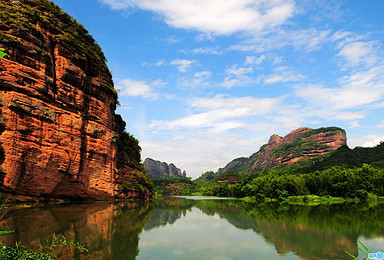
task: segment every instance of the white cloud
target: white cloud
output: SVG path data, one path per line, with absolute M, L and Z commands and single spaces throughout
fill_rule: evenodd
M 146 62 L 142 63 L 142 66 L 150 67 L 154 66 L 158 67 L 167 65 L 167 62 L 163 59 L 160 60 L 154 63 L 150 63 Z
M 340 80 L 340 86 L 332 88 L 314 85 L 310 86 L 300 87 L 296 89 L 296 95 L 304 99 L 312 106 L 321 107 L 327 110 L 333 109 L 341 111 L 341 110 L 361 108 L 368 105 L 372 105 L 383 100 L 384 96 L 384 66 L 376 66 L 364 71 L 359 71 L 343 77 Z
M 381 143 L 382 142 L 384 142 L 384 135 L 380 136 L 376 135 L 369 135 L 364 137 L 366 138 L 364 139 L 369 139 L 361 146 L 366 147 L 373 147 Z
M 156 99 L 158 96 L 158 94 L 154 92 L 153 88 L 150 85 L 143 81 L 136 81 L 129 79 L 125 79 L 118 81 L 117 88 L 118 89 L 120 90 L 119 95 L 123 96 L 140 97 L 152 99 Z
M 361 147 L 372 147 L 376 146 L 382 142 L 384 142 L 384 135 L 364 135 L 364 136 L 349 138 L 348 139 L 348 145 L 350 148 Z
M 266 56 L 264 55 L 259 56 L 261 57 L 253 56 L 246 56 L 245 65 L 260 65 L 266 58 Z
M 219 0 L 183 0 L 182 2 L 173 0 L 99 0 L 114 9 L 138 8 L 160 14 L 165 23 L 176 28 L 191 29 L 206 33 L 212 33 L 220 35 L 226 34 L 230 34 L 243 31 L 259 31 L 266 28 L 276 27 L 286 22 L 294 13 L 295 5 L 293 0 Z
M 303 80 L 307 78 L 303 75 L 294 71 L 290 70 L 289 68 L 283 67 L 278 67 L 273 74 L 264 76 L 264 83 L 266 84 L 270 84 L 282 82 L 286 83 L 287 82 L 295 82 Z
M 296 50 L 310 52 L 321 49 L 322 45 L 325 43 L 333 40 L 331 36 L 331 30 L 321 30 L 314 28 L 305 29 L 297 30 L 284 30 L 280 28 L 278 29 L 273 29 L 255 34 L 250 35 L 244 40 L 231 46 L 230 49 L 234 50 L 238 50 L 248 52 L 256 52 L 260 53 L 278 49 L 281 49 L 285 47 L 292 47 Z
M 153 121 L 148 127 L 161 130 L 170 129 L 189 129 L 200 128 L 209 129 L 213 132 L 224 132 L 231 129 L 242 127 L 246 124 L 240 121 L 235 121 L 232 119 L 239 119 L 252 116 L 260 116 L 269 113 L 276 108 L 281 103 L 279 99 L 266 98 L 262 99 L 247 97 L 236 98 L 220 95 L 218 95 L 212 98 L 195 98 L 189 103 L 194 110 L 204 112 L 198 112 L 191 115 L 170 121 Z
M 166 65 L 166 62 L 164 60 L 160 60 L 156 63 L 154 64 L 157 66 L 161 66 Z
M 377 101 L 381 96 L 373 92 L 368 89 L 342 88 L 330 88 L 315 86 L 309 86 L 304 88 L 299 89 L 296 93 L 298 96 L 304 99 L 310 104 L 314 106 L 327 108 L 330 109 L 347 109 L 359 107 Z
M 208 81 L 211 76 L 211 72 L 209 71 L 202 71 L 194 74 L 194 76 L 191 80 L 190 78 L 182 80 L 182 86 L 187 87 L 195 87 L 208 86 L 209 84 L 209 82 Z
M 233 75 L 237 77 L 243 77 L 243 76 L 252 72 L 253 72 L 253 68 L 247 67 L 238 67 L 237 63 L 226 70 L 227 75 L 228 74 Z
M 246 75 L 249 74 L 253 72 L 253 68 L 249 67 L 240 67 L 237 63 L 226 70 L 227 75 L 224 81 L 221 85 L 229 89 L 233 87 L 234 86 L 238 86 L 245 85 L 249 82 L 250 78 Z
M 340 31 L 336 31 L 331 37 L 333 41 L 337 41 L 341 40 L 345 41 L 346 38 L 347 40 L 349 36 L 350 37 L 352 33 L 350 32 L 339 30 Z
M 190 51 L 193 53 L 196 54 L 210 54 L 219 55 L 223 53 L 224 52 L 220 51 L 218 47 L 203 47 L 199 48 L 196 48 Z
M 200 71 L 202 72 L 195 73 L 194 76 L 198 78 L 209 78 L 211 76 L 211 72 L 207 71 Z
M 176 59 L 172 61 L 171 60 L 170 65 L 176 66 L 180 73 L 181 72 L 185 72 L 197 61 L 193 60 L 177 59 Z
M 357 41 L 357 42 L 348 43 L 343 46 L 338 55 L 343 57 L 348 63 L 348 64 L 352 66 L 356 66 L 361 64 L 372 65 L 377 61 L 375 50 L 378 44 L 378 43 L 374 41 L 368 42 Z
M 195 39 L 197 42 L 206 41 L 214 41 L 215 39 L 215 38 L 212 33 L 204 32 L 206 33 L 201 33 L 201 34 L 195 37 Z
M 120 9 L 132 8 L 134 6 L 132 2 L 131 1 L 121 0 L 100 0 L 101 2 L 106 4 L 110 6 L 113 10 Z

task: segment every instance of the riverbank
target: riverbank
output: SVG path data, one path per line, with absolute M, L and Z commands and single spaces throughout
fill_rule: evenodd
M 328 205 L 336 204 L 351 203 L 357 203 L 376 204 L 380 204 L 384 203 L 384 197 L 369 193 L 366 199 L 362 200 L 356 197 L 355 198 L 333 197 L 328 195 L 324 196 L 311 195 L 297 196 L 289 196 L 285 198 L 276 199 L 274 198 L 268 198 L 246 197 L 240 198 L 242 201 L 250 203 L 271 202 L 275 202 L 286 203 L 294 205 L 319 205 L 323 204 Z

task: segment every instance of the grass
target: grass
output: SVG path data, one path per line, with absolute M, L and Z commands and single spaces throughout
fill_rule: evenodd
M 370 250 L 359 240 L 357 240 L 360 245 L 364 248 L 364 250 L 359 246 L 358 245 L 358 250 L 363 253 L 363 254 L 367 257 L 363 259 L 373 259 L 369 257 L 371 256 L 371 254 Z M 353 255 L 350 253 L 346 251 L 345 252 L 345 253 L 352 257 L 354 259 L 358 259 L 358 257 Z

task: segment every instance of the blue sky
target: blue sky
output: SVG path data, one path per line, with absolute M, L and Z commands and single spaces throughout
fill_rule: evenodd
M 127 130 L 140 140 L 143 160 L 147 157 L 175 164 L 194 178 L 209 170 L 216 171 L 234 158 L 251 155 L 275 133 L 282 136 L 301 126 L 314 127 L 339 126 L 347 131 L 348 145 L 352 148 L 356 146 L 372 146 L 384 140 L 384 54 L 383 50 L 384 28 L 384 0 L 359 1 L 325 0 L 91 0 L 53 0 L 56 4 L 85 26 L 103 49 L 117 89 L 121 106 L 117 110 L 127 123 Z

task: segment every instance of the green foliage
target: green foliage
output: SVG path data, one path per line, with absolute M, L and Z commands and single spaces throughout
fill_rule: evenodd
M 5 247 L 0 245 L 0 259 L 5 260 L 13 260 L 17 259 L 24 260 L 45 260 L 56 259 L 56 256 L 52 254 L 42 253 L 36 253 L 32 252 L 25 248 L 19 245 L 16 245 L 16 247 Z
M 9 234 L 9 233 L 13 233 L 14 231 L 9 230 L 6 228 L 2 226 L 0 226 L 0 235 Z
M 213 172 L 214 171 L 209 171 L 207 172 L 206 172 L 199 177 L 195 180 L 195 183 L 200 183 L 211 180 L 217 176 L 218 175 Z
M 299 138 L 306 138 L 313 135 L 321 133 L 326 133 L 326 137 L 327 136 L 335 135 L 338 131 L 339 132 L 345 133 L 345 130 L 341 128 L 332 126 L 333 127 L 324 127 L 311 130 L 299 136 Z
M 4 57 L 9 56 L 6 52 L 6 49 L 2 48 L 0 48 L 0 59 Z
M 44 245 L 40 247 L 43 252 L 48 251 L 52 251 L 56 249 L 58 247 L 65 247 L 69 246 L 80 250 L 82 251 L 89 252 L 85 245 L 82 245 L 77 241 L 70 239 L 66 238 L 64 235 L 58 236 L 55 235 L 57 234 L 53 234 L 51 239 L 46 239 L 46 245 Z
M 234 185 L 229 185 L 225 183 L 216 183 L 212 180 L 203 184 L 199 189 L 199 192 L 204 195 L 247 197 L 253 197 L 264 200 L 266 198 L 285 200 L 289 197 L 294 196 L 326 196 L 356 199 L 363 202 L 378 201 L 384 194 L 384 170 L 380 169 L 376 169 L 365 163 L 362 167 L 350 169 L 350 168 L 339 166 L 332 167 L 326 170 L 313 172 L 302 174 L 296 174 L 295 172 L 283 174 L 277 170 L 271 170 L 253 174 L 254 175 L 244 175 L 238 184 Z
M 370 250 L 358 239 L 357 238 L 358 243 L 364 248 L 364 250 L 359 246 L 358 245 L 358 250 L 364 254 L 367 258 L 365 259 L 370 259 L 369 256 Z M 358 257 L 356 257 L 348 252 L 346 250 L 345 252 L 354 259 L 358 259 Z
M 130 134 L 125 131 L 119 133 L 116 142 L 118 146 L 118 149 L 119 153 L 125 154 L 131 161 L 132 159 L 132 163 L 135 167 L 141 160 L 141 148 L 139 144 L 139 142 L 134 136 Z
M 56 248 L 61 247 L 70 247 L 78 249 L 78 250 L 88 252 L 88 250 L 85 246 L 74 240 L 69 239 L 62 235 L 57 237 L 54 233 L 51 240 L 46 239 L 46 245 L 39 247 L 44 252 L 40 253 L 36 253 L 29 250 L 24 247 L 19 243 L 16 242 L 15 247 L 11 247 L 3 246 L 0 242 L 0 259 L 5 260 L 12 260 L 16 259 L 27 260 L 41 260 L 56 259 L 56 255 L 52 253 L 46 253 L 46 251 L 51 251 L 53 252 Z
M 214 177 L 213 180 L 213 181 L 217 182 L 217 181 L 229 178 L 232 178 L 237 180 L 240 181 L 242 180 L 244 175 L 232 170 L 229 170 L 219 175 Z
M 132 135 L 126 132 L 125 129 L 126 124 L 120 115 L 115 115 L 116 129 L 116 135 L 114 139 L 117 145 L 117 164 L 119 168 L 124 165 L 128 165 L 137 169 L 141 169 L 140 165 L 141 159 L 141 148 L 137 139 Z
M 289 197 L 296 196 L 303 196 L 307 201 L 310 196 L 320 196 L 322 201 L 329 201 L 325 196 L 340 198 L 348 198 L 348 201 L 379 202 L 383 202 L 384 190 L 384 141 L 375 147 L 371 148 L 366 148 L 358 147 L 352 150 L 345 146 L 340 147 L 339 149 L 326 155 L 318 156 L 311 159 L 301 160 L 292 164 L 264 170 L 250 174 L 238 174 L 239 185 L 226 187 L 229 191 L 223 192 L 224 187 L 217 187 L 216 181 L 227 174 L 234 175 L 231 171 L 214 177 L 208 181 L 196 180 L 199 188 L 198 193 L 205 195 L 213 195 L 230 194 L 237 197 L 252 197 L 258 200 L 264 200 L 267 198 L 284 200 L 282 199 L 287 199 L 287 195 L 281 196 L 287 192 Z M 315 134 L 320 132 L 331 135 L 343 130 L 336 127 L 316 129 L 301 136 L 301 138 Z M 306 144 L 299 138 L 297 142 L 302 144 Z M 285 146 L 287 152 L 293 146 Z
M 147 198 L 147 196 L 151 196 L 154 192 L 153 186 L 147 174 L 146 173 L 142 164 L 140 164 L 140 170 L 134 170 L 127 175 L 129 176 L 125 176 L 125 180 L 126 180 L 122 185 L 122 192 L 127 194 L 131 192 L 140 194 L 139 198 Z
M 155 179 L 151 179 L 151 181 L 155 191 L 155 194 L 160 195 L 178 195 L 189 196 L 196 192 L 196 186 L 194 182 L 188 178 L 182 178 L 170 177 L 172 178 Z
M 310 142 L 304 139 L 300 138 L 290 143 L 284 144 L 280 146 L 275 150 L 274 149 L 274 153 L 277 157 L 292 158 L 301 155 L 303 151 L 315 150 L 327 148 L 330 146 L 323 144 L 314 142 Z

